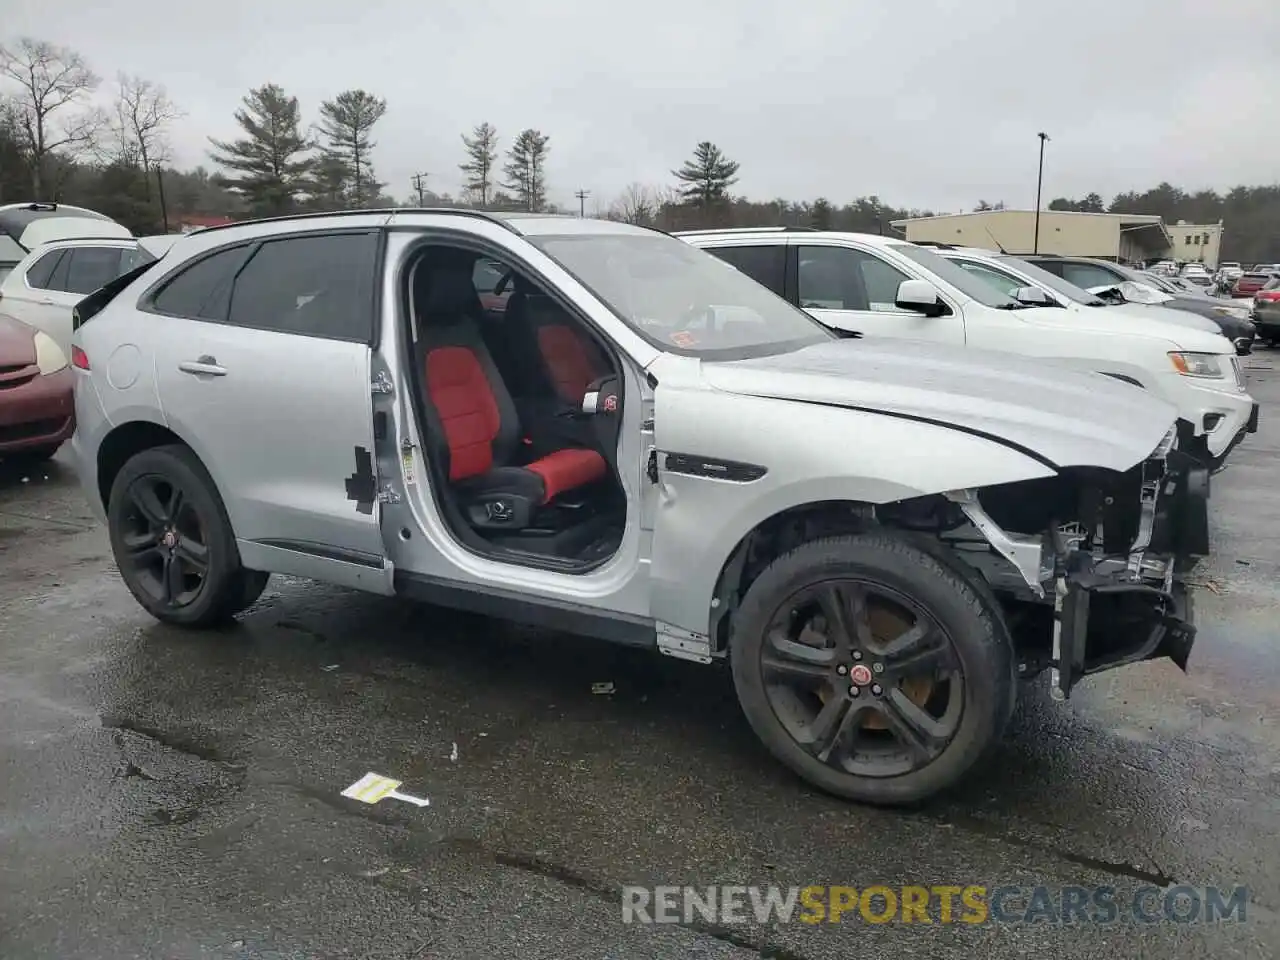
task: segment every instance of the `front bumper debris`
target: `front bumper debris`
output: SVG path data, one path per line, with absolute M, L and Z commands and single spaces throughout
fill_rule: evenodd
M 1059 590 L 1055 602 L 1055 665 L 1052 694 L 1056 699 L 1065 699 L 1083 677 L 1139 662 L 1167 657 L 1185 671 L 1196 636 L 1192 596 L 1182 582 L 1172 577 L 1158 585 L 1130 579 L 1123 570 L 1101 571 L 1087 567 L 1059 579 Z
M 1170 658 L 1184 671 L 1196 636 L 1192 598 L 1181 576 L 1209 552 L 1208 519 L 1210 469 L 1199 460 L 1165 443 L 1141 465 L 1141 503 L 1137 532 L 1125 556 L 1108 550 L 1084 549 L 1084 537 L 1061 546 L 1054 582 L 1054 615 L 1050 690 L 1055 699 L 1066 699 L 1076 684 L 1086 676 L 1151 659 Z

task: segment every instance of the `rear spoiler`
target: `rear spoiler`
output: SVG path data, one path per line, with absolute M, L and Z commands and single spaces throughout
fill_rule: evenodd
M 73 331 L 78 330 L 81 326 L 107 306 L 120 293 L 136 279 L 160 262 L 159 258 L 140 265 L 116 278 L 83 298 L 73 307 L 72 314 Z

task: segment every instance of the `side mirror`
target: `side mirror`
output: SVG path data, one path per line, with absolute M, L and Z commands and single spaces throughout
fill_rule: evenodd
M 941 316 L 946 307 L 940 299 L 936 290 L 929 282 L 918 280 L 907 280 L 900 283 L 895 298 L 895 306 L 900 309 L 921 313 L 930 317 Z
M 1022 304 L 1030 306 L 1048 307 L 1056 305 L 1052 298 L 1042 289 L 1032 286 L 1026 286 L 1016 289 L 1013 293 L 1013 299 Z

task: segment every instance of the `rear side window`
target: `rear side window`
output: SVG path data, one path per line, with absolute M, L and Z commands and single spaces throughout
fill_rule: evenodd
M 784 284 L 786 248 L 780 245 L 751 245 L 731 247 L 715 247 L 703 248 L 709 253 L 728 263 L 780 296 L 784 296 Z
M 1097 265 L 1069 262 L 1063 265 L 1063 276 L 1067 281 L 1087 290 L 1096 287 L 1112 285 L 1122 281 L 1122 277 Z
M 30 287 L 38 289 L 50 289 L 50 282 L 55 269 L 65 254 L 66 250 L 58 250 L 47 254 L 37 260 L 27 272 L 26 281 Z
M 371 340 L 373 329 L 373 301 L 377 235 L 371 232 L 288 238 L 270 241 L 262 245 L 235 279 L 228 318 L 231 324 L 281 332 L 360 342 Z
M 473 271 L 473 280 L 477 293 L 493 293 L 499 283 L 508 272 L 505 268 L 493 261 L 484 259 L 477 259 Z
M 180 272 L 153 297 L 152 306 L 157 312 L 193 319 L 222 320 L 226 318 L 232 285 L 236 273 L 249 251 L 246 245 L 217 252 L 200 260 Z
M 120 273 L 122 249 L 117 247 L 93 247 L 86 246 L 74 248 L 67 252 L 70 260 L 63 289 L 68 293 L 85 294 L 91 293 L 117 277 Z

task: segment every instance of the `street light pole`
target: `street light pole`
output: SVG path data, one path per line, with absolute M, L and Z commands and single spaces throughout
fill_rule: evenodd
M 1039 228 L 1041 201 L 1041 192 L 1043 176 L 1044 147 L 1046 142 L 1050 139 L 1046 133 L 1040 132 L 1038 136 L 1040 140 L 1039 157 L 1039 169 L 1037 183 L 1036 205 L 1033 247 L 1033 254 L 1038 254 Z

